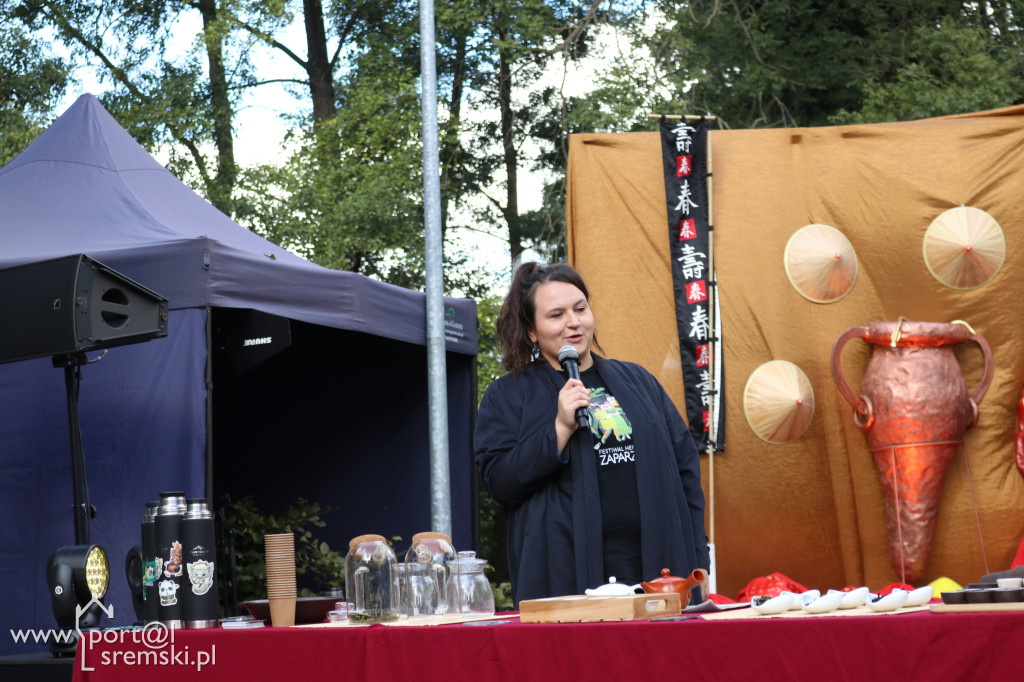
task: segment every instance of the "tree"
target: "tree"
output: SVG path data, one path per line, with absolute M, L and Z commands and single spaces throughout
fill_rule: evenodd
M 665 0 L 650 14 L 623 27 L 635 38 L 635 47 L 650 56 L 642 66 L 619 59 L 593 95 L 604 104 L 605 114 L 598 120 L 618 129 L 644 126 L 644 113 L 709 113 L 717 116 L 721 126 L 735 128 L 824 125 L 857 121 L 904 120 L 1008 105 L 1020 100 L 1022 88 L 1021 2 L 971 3 L 948 0 L 910 0 L 900 3 L 877 2 L 833 3 L 816 0 L 722 0 L 690 2 Z
M 519 211 L 519 173 L 523 169 L 522 148 L 525 141 L 536 133 L 531 129 L 535 116 L 528 93 L 536 86 L 550 60 L 560 55 L 567 59 L 577 59 L 585 53 L 590 30 L 606 18 L 611 5 L 600 0 L 582 3 L 565 0 L 505 0 L 484 6 L 471 2 L 453 3 L 440 22 L 443 32 L 452 26 L 450 37 L 442 42 L 455 50 L 447 52 L 445 63 L 452 65 L 454 82 L 449 103 L 449 113 L 461 112 L 461 104 L 454 97 L 466 87 L 468 104 L 475 109 L 496 111 L 496 116 L 484 120 L 468 121 L 460 118 L 449 121 L 463 145 L 459 148 L 461 167 L 471 169 L 465 176 L 473 193 L 487 202 L 470 209 L 470 213 L 479 223 L 501 222 L 507 231 L 512 264 L 517 262 L 529 237 L 537 235 L 537 231 L 530 232 Z M 503 196 L 492 196 L 491 187 L 499 178 Z
M 21 24 L 5 22 L 0 25 L 0 43 L 4 48 L 0 53 L 0 165 L 6 164 L 42 132 L 70 79 L 70 68 L 64 61 L 48 53 L 41 40 L 27 31 Z M 11 10 L 8 0 L 0 0 L 0 13 L 6 14 Z
M 163 144 L 169 155 L 167 166 L 184 180 L 197 179 L 210 202 L 230 215 L 235 172 L 231 126 L 233 108 L 223 56 L 224 33 L 214 0 L 181 1 L 117 0 L 107 3 L 95 3 L 84 0 L 21 0 L 11 13 L 30 29 L 50 28 L 64 41 L 80 64 L 96 64 L 102 77 L 114 86 L 100 97 L 104 105 L 139 142 L 152 149 Z M 202 16 L 203 51 L 193 47 L 182 59 L 169 60 L 166 50 L 171 28 L 183 13 L 195 8 Z M 212 140 L 217 151 L 213 162 L 203 147 Z M 200 59 L 207 56 L 207 77 Z

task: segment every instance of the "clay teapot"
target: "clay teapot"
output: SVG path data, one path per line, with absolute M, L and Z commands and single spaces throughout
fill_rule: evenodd
M 686 578 L 671 576 L 669 568 L 662 568 L 661 577 L 647 582 L 641 582 L 640 585 L 646 593 L 678 593 L 681 597 L 681 606 L 685 608 L 689 603 L 692 589 L 704 582 L 708 577 L 708 572 L 702 568 L 697 568 Z

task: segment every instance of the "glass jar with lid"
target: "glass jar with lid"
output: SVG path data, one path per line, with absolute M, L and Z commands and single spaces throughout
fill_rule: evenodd
M 449 535 L 437 532 L 423 532 L 414 535 L 412 545 L 406 553 L 404 565 L 402 592 L 404 600 L 402 611 L 410 617 L 445 615 L 448 611 L 450 599 L 448 591 L 457 555 Z
M 485 574 L 486 559 L 477 558 L 474 551 L 460 551 L 450 579 L 449 593 L 451 602 L 450 613 L 477 616 L 495 614 L 495 601 L 493 591 L 489 581 Z
M 345 560 L 345 586 L 347 601 L 353 604 L 348 613 L 348 621 L 355 623 L 378 623 L 398 620 L 400 610 L 397 556 L 382 535 L 359 535 L 350 541 L 348 553 Z

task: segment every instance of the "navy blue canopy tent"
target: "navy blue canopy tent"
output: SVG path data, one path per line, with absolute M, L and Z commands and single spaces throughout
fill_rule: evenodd
M 425 298 L 423 294 L 310 263 L 239 226 L 175 178 L 130 137 L 92 95 L 84 95 L 23 152 L 0 170 L 0 269 L 82 253 L 169 300 L 168 337 L 87 354 L 78 401 L 90 503 L 97 509 L 90 540 L 106 548 L 112 567 L 108 602 L 116 606 L 112 626 L 135 620 L 123 567 L 127 549 L 138 543 L 145 503 L 172 489 L 219 501 L 251 494 L 260 506 L 274 512 L 301 496 L 339 510 L 325 517 L 324 540 L 343 552 L 350 537 L 368 532 L 409 539 L 430 524 Z M 59 546 L 74 543 L 68 417 L 63 375 L 47 357 L 0 364 L 0 590 L 0 631 L 53 627 L 45 575 L 46 557 Z M 460 549 L 472 546 L 475 508 L 471 445 L 477 340 L 475 302 L 445 298 L 453 540 Z M 0 654 L 24 653 L 31 646 L 3 636 Z M 261 339 L 247 355 L 244 338 Z M 18 320 L 0 320 L 1 331 Z

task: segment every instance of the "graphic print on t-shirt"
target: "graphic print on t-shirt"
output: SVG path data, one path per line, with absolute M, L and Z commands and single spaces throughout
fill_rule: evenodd
M 595 450 L 599 450 L 603 460 L 616 460 L 614 461 L 601 461 L 600 465 L 604 465 L 618 461 L 633 461 L 633 447 L 631 442 L 632 426 L 615 397 L 607 393 L 603 387 L 598 387 L 591 390 L 589 410 L 591 417 L 591 430 L 595 439 Z

